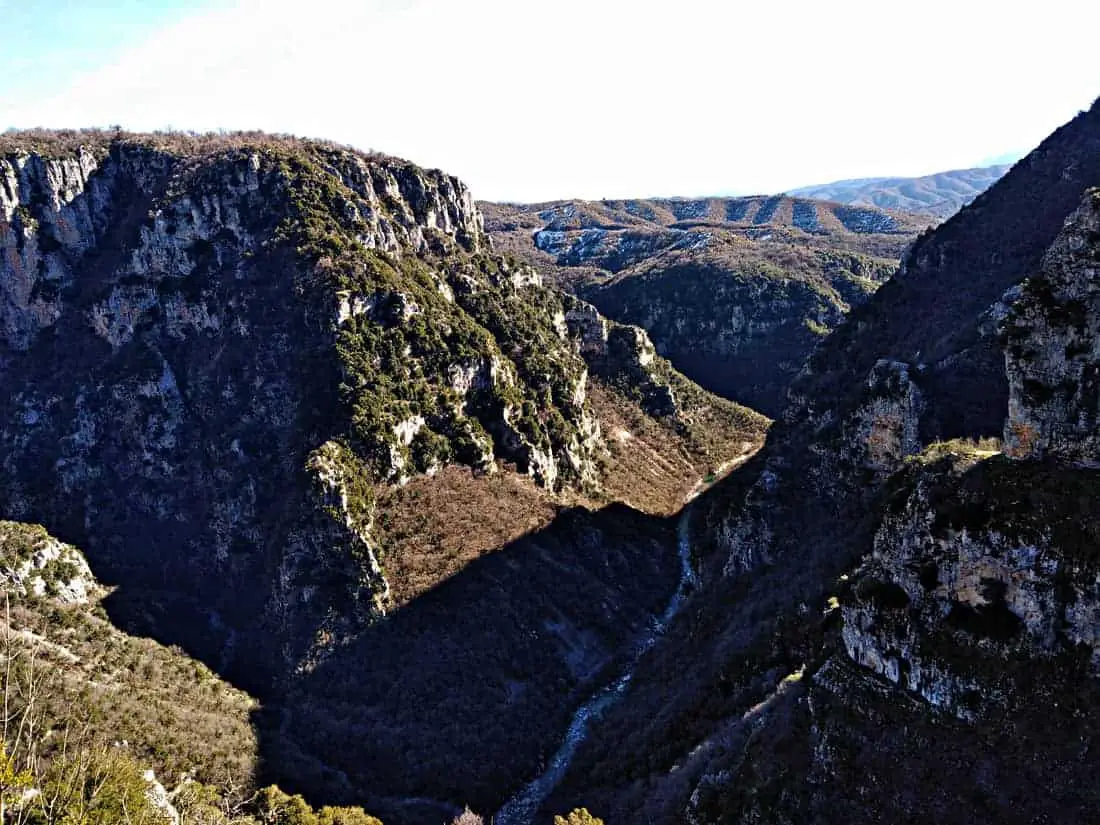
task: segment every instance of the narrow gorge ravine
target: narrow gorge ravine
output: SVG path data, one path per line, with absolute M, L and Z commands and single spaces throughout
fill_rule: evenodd
M 508 801 L 493 818 L 494 825 L 526 825 L 531 822 L 539 808 L 565 775 L 578 749 L 588 736 L 589 722 L 599 718 L 623 697 L 639 662 L 665 632 L 699 582 L 691 558 L 690 528 L 691 506 L 689 502 L 681 512 L 677 529 L 677 548 L 680 561 L 680 579 L 677 588 L 665 610 L 652 624 L 636 645 L 622 673 L 614 680 L 599 690 L 574 713 L 560 746 L 549 761 L 545 770 Z

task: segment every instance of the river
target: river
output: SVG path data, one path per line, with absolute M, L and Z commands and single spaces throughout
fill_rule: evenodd
M 548 763 L 546 769 L 506 803 L 493 818 L 494 825 L 529 825 L 541 805 L 565 775 L 577 750 L 587 737 L 590 723 L 599 718 L 622 698 L 642 657 L 664 633 L 696 586 L 697 578 L 691 559 L 689 505 L 682 510 L 677 529 L 677 546 L 680 564 L 680 582 L 665 610 L 651 625 L 648 631 L 637 643 L 622 672 L 618 677 L 591 696 L 574 714 L 558 749 Z

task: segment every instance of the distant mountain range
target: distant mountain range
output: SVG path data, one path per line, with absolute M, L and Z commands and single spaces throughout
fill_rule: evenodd
M 933 216 L 943 219 L 951 216 L 998 180 L 1012 167 L 1009 163 L 978 168 L 948 171 L 915 178 L 891 177 L 845 180 L 791 190 L 788 194 L 860 206 L 872 206 L 888 209 L 899 209 Z

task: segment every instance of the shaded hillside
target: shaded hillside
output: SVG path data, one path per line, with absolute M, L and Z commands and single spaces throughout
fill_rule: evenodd
M 200 782 L 215 784 L 222 788 L 246 788 L 252 783 L 258 744 L 250 722 L 257 702 L 220 679 L 213 671 L 176 650 L 120 632 L 108 619 L 101 604 L 107 593 L 92 574 L 80 551 L 55 539 L 39 526 L 0 521 L 0 583 L 5 607 L 0 628 L 0 659 L 4 663 L 3 686 L 10 733 L 17 721 L 59 731 L 70 725 L 84 737 L 124 742 L 128 755 L 172 785 L 187 775 Z M 37 745 L 46 755 L 51 752 L 50 743 L 23 743 L 24 747 Z M 8 753 L 13 753 L 11 738 L 4 742 Z
M 888 177 L 837 181 L 832 183 L 798 188 L 791 191 L 790 195 L 833 201 L 856 206 L 871 206 L 887 209 L 897 209 L 942 219 L 950 217 L 997 181 L 1010 169 L 1011 165 L 1005 164 L 970 169 L 956 170 L 918 177 Z
M 750 241 L 718 236 L 703 249 L 668 249 L 600 282 L 580 288 L 581 293 L 610 317 L 627 319 L 647 329 L 662 353 L 686 374 L 713 391 L 775 416 L 781 412 L 788 384 L 795 378 L 808 354 L 841 322 L 850 308 L 863 302 L 894 270 L 893 262 L 820 246 Z
M 496 245 L 538 265 L 611 317 L 646 328 L 661 354 L 704 387 L 772 415 L 781 412 L 786 387 L 818 340 L 836 326 L 850 307 L 859 304 L 891 273 L 902 248 L 929 222 L 903 214 L 784 197 L 729 199 L 569 202 L 521 206 L 484 204 L 488 230 Z
M 315 814 L 300 797 L 291 797 L 275 787 L 255 788 L 259 743 L 252 723 L 259 703 L 177 649 L 123 633 L 108 620 L 102 602 L 108 591 L 93 576 L 81 551 L 52 537 L 39 525 L 0 522 L 0 589 L 5 603 L 0 623 L 0 691 L 4 699 L 5 818 L 13 822 L 125 822 L 134 825 L 244 825 L 287 820 L 306 825 L 382 825 L 359 808 L 323 808 Z
M 1097 200 L 1084 190 L 1100 182 L 1100 105 L 1055 132 L 975 203 L 915 243 L 900 274 L 853 314 L 819 347 L 761 453 L 700 502 L 708 526 L 695 532 L 703 563 L 703 589 L 636 671 L 626 698 L 597 724 L 548 807 L 559 809 L 576 799 L 610 820 L 715 823 L 868 821 L 1031 822 L 1051 815 L 1082 823 L 1097 801 L 1089 783 L 1096 718 L 1096 521 L 1089 509 L 1096 488 L 1096 379 L 1100 310 L 1096 300 Z M 984 436 L 982 441 L 933 442 L 956 432 Z
M 895 358 L 918 366 L 929 410 L 920 423 L 925 440 L 999 433 L 1007 400 L 1002 354 L 986 314 L 1008 289 L 1036 271 L 1041 258 L 1088 187 L 1100 183 L 1100 110 L 1095 106 L 1055 132 L 964 211 L 916 241 L 902 262 L 901 272 L 878 292 L 874 301 L 860 309 L 812 358 L 806 375 L 795 390 L 804 401 L 787 414 L 792 421 L 816 417 L 828 407 L 850 409 L 856 387 L 879 358 Z
M 564 512 L 550 525 L 466 566 L 461 572 L 362 635 L 298 681 L 280 706 L 279 717 L 264 725 L 269 770 L 281 785 L 304 789 L 328 801 L 361 803 L 388 822 L 439 823 L 467 805 L 484 812 L 492 811 L 553 753 L 575 707 L 617 672 L 621 660 L 665 607 L 677 586 L 679 566 L 675 551 L 674 521 L 644 517 L 616 505 L 594 514 L 583 511 Z
M 838 582 L 824 607 L 828 627 L 795 684 L 749 716 L 740 731 L 727 730 L 711 741 L 687 809 L 694 822 L 889 822 L 917 818 L 953 824 L 982 820 L 1022 824 L 1054 818 L 1073 823 L 1088 823 L 1099 797 L 1086 780 L 1095 763 L 1091 750 L 1100 729 L 1100 691 L 1095 622 L 1098 525 L 1088 503 L 1096 493 L 1100 472 L 1052 462 L 1017 462 L 957 444 L 927 452 L 892 483 L 871 553 L 845 582 Z

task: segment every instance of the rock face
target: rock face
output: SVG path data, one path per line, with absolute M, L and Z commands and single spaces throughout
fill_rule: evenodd
M 0 374 L 7 390 L 2 406 L 0 507 L 9 517 L 39 521 L 86 546 L 107 580 L 127 583 L 116 598 L 119 614 L 169 624 L 182 642 L 215 661 L 233 633 L 255 634 L 256 645 L 235 645 L 240 666 L 262 682 L 264 669 L 309 661 L 316 639 L 346 636 L 388 609 L 389 590 L 372 536 L 375 483 L 395 483 L 457 463 L 488 473 L 505 460 L 547 489 L 598 490 L 601 429 L 585 398 L 589 364 L 626 359 L 657 414 L 674 415 L 673 396 L 649 379 L 654 351 L 642 333 L 616 326 L 591 349 L 581 329 L 565 323 L 566 303 L 530 267 L 487 252 L 481 217 L 466 187 L 452 177 L 398 160 L 288 140 L 89 137 L 78 145 L 39 149 L 12 136 L 0 166 Z
M 887 476 L 900 467 L 904 457 L 920 452 L 921 448 L 919 425 L 923 404 L 922 392 L 910 376 L 909 365 L 884 359 L 876 363 L 867 380 L 868 396 L 853 416 L 852 429 L 847 437 L 850 443 L 863 452 L 862 465 Z
M 1009 412 L 1005 427 L 1006 450 L 1016 457 L 1039 457 L 1049 455 L 1092 464 L 1100 463 L 1100 243 L 1100 191 L 1088 192 L 1081 207 L 1067 219 L 1066 227 L 1044 258 L 1040 272 L 1026 282 L 1003 325 L 1006 342 L 1006 370 L 1009 386 Z
M 580 342 L 582 353 L 595 374 L 613 382 L 618 381 L 638 389 L 643 410 L 657 417 L 674 416 L 678 409 L 677 399 L 666 372 L 657 362 L 656 348 L 642 328 L 610 322 L 601 316 L 594 307 L 578 299 L 571 298 L 566 301 L 565 323 L 571 335 Z
M 143 200 L 163 195 L 180 159 L 150 146 L 118 144 L 107 151 L 103 145 L 77 146 L 69 156 L 49 157 L 19 150 L 0 160 L 0 241 L 5 251 L 0 287 L 5 301 L 0 316 L 5 342 L 14 349 L 27 350 L 40 330 L 56 323 L 62 310 L 61 293 L 73 285 L 74 269 L 87 255 L 96 253 L 123 209 L 139 209 Z M 347 153 L 328 170 L 359 199 L 344 203 L 345 217 L 359 224 L 358 240 L 369 248 L 390 252 L 427 250 L 434 230 L 475 251 L 482 237 L 481 218 L 467 189 L 456 179 L 437 172 L 425 173 L 411 165 L 375 158 L 370 161 Z M 261 189 L 261 176 L 270 176 L 259 151 L 244 152 L 217 188 L 187 192 L 158 205 L 152 221 L 140 229 L 141 246 L 128 251 L 135 274 L 155 280 L 185 278 L 196 270 L 202 245 L 213 244 L 218 232 L 231 232 L 240 251 L 253 251 L 241 210 Z M 113 292 L 103 306 L 92 310 L 103 337 L 125 336 L 131 313 L 140 313 L 144 293 L 132 289 Z M 189 316 L 183 323 L 199 323 Z
M 1100 581 L 1093 546 L 1097 526 L 1088 514 L 1087 495 L 1100 478 L 1094 471 L 1048 465 L 1018 465 L 1005 458 L 978 459 L 954 452 L 925 466 L 921 462 L 893 482 L 896 488 L 874 540 L 874 548 L 858 574 L 851 601 L 842 607 L 844 647 L 852 660 L 958 717 L 973 721 L 1002 698 L 996 659 L 1086 655 L 1100 674 L 1097 618 L 1100 614 Z M 1025 490 L 1027 509 L 1017 507 Z M 971 647 L 969 658 L 959 655 Z
M 49 597 L 63 604 L 86 604 L 90 598 L 101 591 L 81 551 L 57 540 L 40 527 L 4 521 L 0 523 L 0 578 L 3 588 L 22 596 Z
M 891 263 L 852 253 L 786 247 L 780 242 L 730 244 L 716 239 L 707 249 L 675 250 L 653 257 L 605 281 L 582 286 L 579 292 L 608 316 L 644 327 L 656 343 L 659 352 L 706 387 L 774 416 L 781 412 L 785 389 L 813 348 L 842 321 L 849 309 L 865 300 L 891 271 Z
M 1017 461 L 958 443 L 933 447 L 890 480 L 873 546 L 857 569 L 836 582 L 823 614 L 804 632 L 821 640 L 807 657 L 795 689 L 782 682 L 748 712 L 737 729 L 726 728 L 696 763 L 709 762 L 694 781 L 684 818 L 694 823 L 771 822 L 894 821 L 917 817 L 960 824 L 987 817 L 999 822 L 1026 823 L 1056 815 L 1075 822 L 1097 802 L 1095 789 L 1082 779 L 1091 772 L 1091 747 L 1100 726 L 1094 703 L 1100 694 L 1098 524 L 1088 511 L 1100 477 L 1096 470 L 1050 461 Z
M 332 597 L 382 609 L 386 587 L 371 549 L 352 526 L 363 503 L 314 493 L 308 453 L 323 432 L 338 438 L 339 361 L 317 362 L 338 347 L 336 293 L 303 287 L 322 278 L 323 258 L 302 249 L 309 227 L 292 240 L 282 222 L 295 207 L 321 220 L 329 214 L 308 199 L 330 197 L 325 210 L 340 211 L 359 248 L 381 254 L 417 254 L 434 242 L 476 250 L 481 233 L 470 195 L 455 180 L 400 163 L 337 152 L 299 153 L 289 146 L 222 147 L 198 152 L 138 140 L 86 146 L 59 157 L 13 151 L 0 164 L 2 323 L 7 420 L 20 422 L 0 435 L 6 479 L 2 497 L 7 514 L 44 521 L 87 545 L 109 577 L 154 589 L 176 581 L 175 598 L 196 599 L 212 576 L 229 585 L 226 604 L 212 602 L 231 624 L 250 622 L 305 631 Z M 148 562 L 147 536 L 159 536 L 155 565 Z M 359 555 L 332 551 L 359 542 Z
M 820 527 L 843 513 L 858 513 L 879 486 L 910 457 L 922 451 L 921 420 L 926 406 L 916 373 L 905 363 L 883 358 L 874 365 L 865 380 L 856 387 L 854 407 L 838 420 L 834 410 L 827 410 L 813 420 L 812 438 L 797 473 L 792 473 L 788 457 L 772 454 L 742 499 L 730 509 L 715 505 L 712 539 L 723 561 L 723 572 L 728 576 L 748 573 L 773 562 L 780 548 L 788 545 L 781 512 L 792 506 L 791 517 L 806 521 L 806 536 L 819 537 L 822 543 L 851 540 L 842 533 L 836 537 Z M 793 407 L 804 401 L 792 392 Z
M 925 442 L 999 434 L 1003 429 L 1008 393 L 1002 345 L 986 314 L 1013 287 L 1039 272 L 1042 259 L 1062 230 L 1064 221 L 1080 204 L 1084 192 L 1100 182 L 1100 107 L 1094 106 L 1056 131 L 960 213 L 930 232 L 920 234 L 903 256 L 899 274 L 878 290 L 872 300 L 853 310 L 850 323 L 843 324 L 809 359 L 807 372 L 798 379 L 795 393 L 810 401 L 799 406 L 808 414 L 814 406 L 847 407 L 858 383 L 879 359 L 887 358 L 926 367 L 920 378 L 927 408 L 921 424 Z M 802 415 L 791 407 L 784 416 Z

